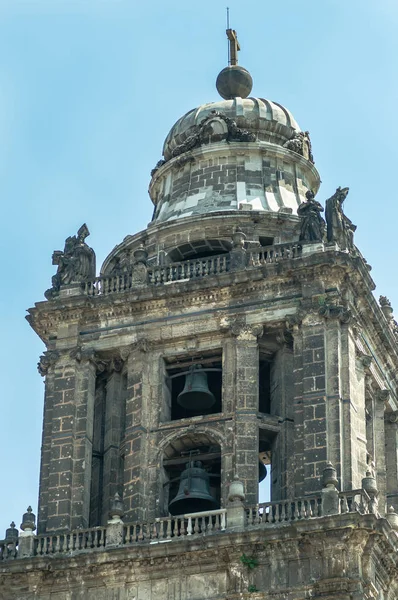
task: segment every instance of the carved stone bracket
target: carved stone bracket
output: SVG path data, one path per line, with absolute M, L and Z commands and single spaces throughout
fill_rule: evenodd
M 319 315 L 324 317 L 328 319 L 337 319 L 343 324 L 349 323 L 352 317 L 351 311 L 345 306 L 341 304 L 325 302 L 319 307 L 318 311 Z
M 390 391 L 387 389 L 381 389 L 377 391 L 375 395 L 376 400 L 382 403 L 384 403 L 388 401 L 390 395 Z
M 365 353 L 357 347 L 356 346 L 355 352 L 356 350 L 356 356 L 358 359 L 362 364 L 365 369 L 369 369 L 371 365 L 373 358 L 372 356 Z
M 398 424 L 398 411 L 391 411 L 393 412 L 385 413 L 385 419 L 389 421 L 390 423 L 394 424 Z
M 58 360 L 60 355 L 58 351 L 54 350 L 44 352 L 44 354 L 40 356 L 39 361 L 37 365 L 38 370 L 41 376 L 46 376 L 50 367 L 54 365 Z

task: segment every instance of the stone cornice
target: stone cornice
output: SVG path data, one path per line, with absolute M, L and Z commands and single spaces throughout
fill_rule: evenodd
M 203 278 L 160 286 L 147 286 L 137 291 L 110 294 L 105 296 L 90 297 L 82 295 L 39 303 L 29 311 L 28 321 L 46 344 L 50 335 L 56 335 L 59 324 L 79 322 L 80 328 L 88 330 L 95 329 L 95 323 L 145 315 L 149 324 L 152 317 L 174 309 L 195 312 L 217 304 L 217 309 L 227 309 L 233 299 L 237 304 L 249 298 L 254 310 L 256 305 L 276 299 L 281 308 L 297 305 L 301 295 L 301 282 L 306 280 L 321 279 L 329 286 L 333 284 L 341 288 L 351 288 L 353 297 L 362 299 L 361 313 L 354 309 L 354 313 L 362 328 L 368 328 L 370 335 L 377 339 L 381 357 L 386 352 L 395 357 L 393 361 L 398 363 L 398 347 L 394 336 L 371 293 L 373 283 L 367 270 L 368 279 L 366 282 L 358 273 L 358 260 L 340 252 L 321 252 L 308 255 L 299 259 L 289 259 L 281 262 Z

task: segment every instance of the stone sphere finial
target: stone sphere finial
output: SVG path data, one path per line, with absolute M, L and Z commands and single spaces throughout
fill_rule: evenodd
M 226 100 L 236 98 L 236 97 L 247 98 L 251 92 L 253 84 L 252 78 L 249 72 L 244 68 L 239 65 L 232 65 L 223 69 L 219 74 L 216 81 L 216 88 L 221 97 Z

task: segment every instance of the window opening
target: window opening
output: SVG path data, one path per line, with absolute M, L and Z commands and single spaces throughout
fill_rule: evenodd
M 164 402 L 172 420 L 176 420 L 196 416 L 214 414 L 222 411 L 222 359 L 221 353 L 215 356 L 207 357 L 193 357 L 189 360 L 168 365 L 166 369 L 166 391 Z
M 261 247 L 268 246 L 270 246 L 274 244 L 274 238 L 270 237 L 259 236 L 259 242 Z

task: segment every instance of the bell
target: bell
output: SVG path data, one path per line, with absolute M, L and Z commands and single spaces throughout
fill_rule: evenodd
M 201 365 L 192 365 L 186 377 L 184 388 L 177 398 L 177 403 L 185 409 L 193 411 L 198 411 L 212 407 L 215 402 L 215 398 L 211 391 L 208 389 L 207 378 L 207 374 L 201 370 Z
M 192 461 L 186 464 L 186 468 L 181 475 L 178 493 L 169 505 L 169 512 L 173 515 L 179 515 L 205 511 L 214 510 L 219 508 L 217 501 L 213 497 L 210 492 L 209 485 L 209 476 L 203 468 L 200 461 Z
M 259 477 L 258 481 L 260 482 L 264 480 L 267 474 L 267 470 L 266 465 L 270 463 L 270 452 L 269 447 L 265 442 L 260 442 L 259 453 L 258 457 L 259 459 Z

